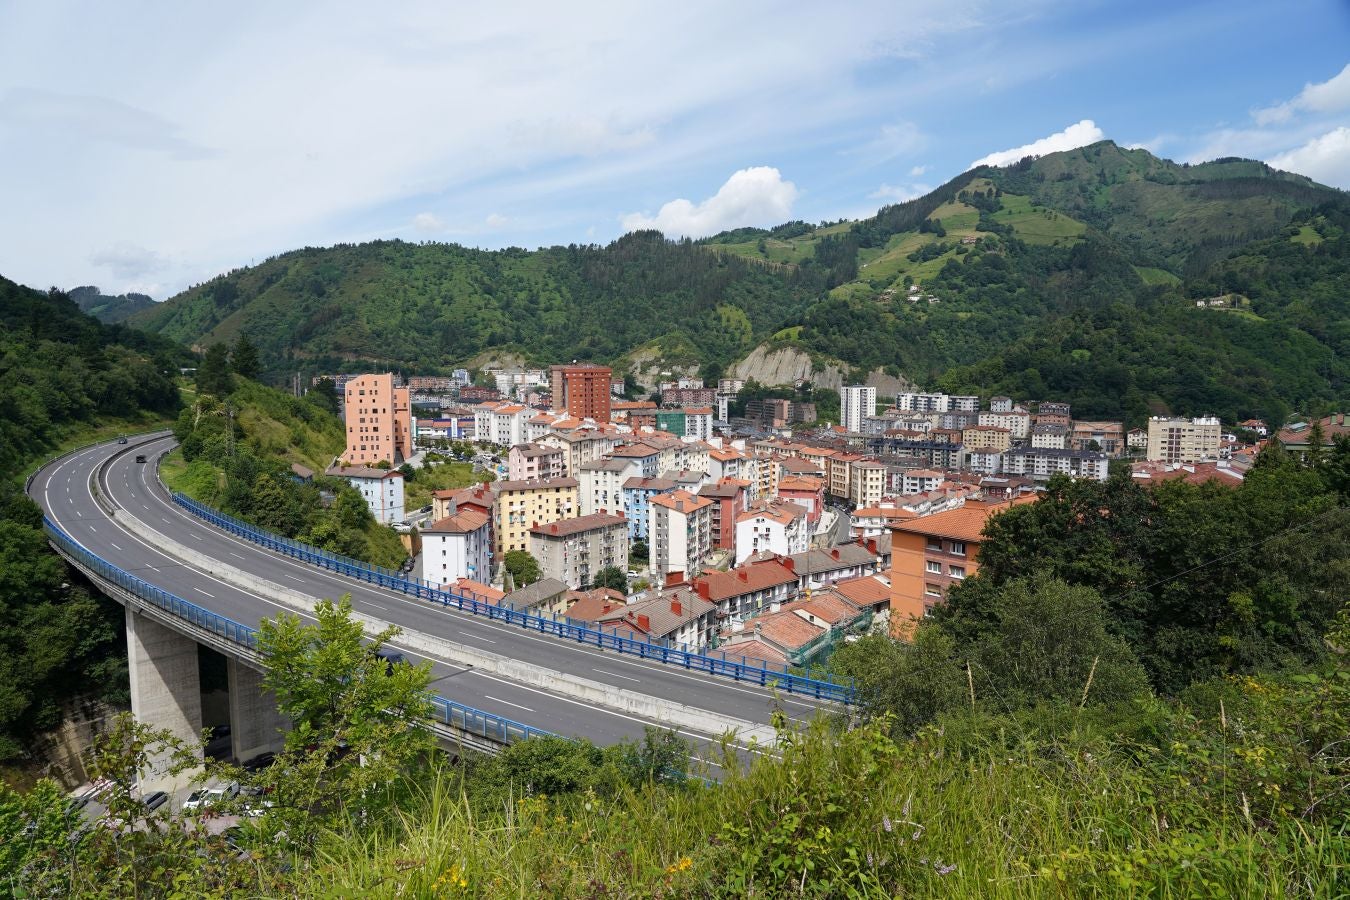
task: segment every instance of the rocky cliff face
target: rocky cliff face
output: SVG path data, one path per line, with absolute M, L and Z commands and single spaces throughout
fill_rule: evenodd
M 839 389 L 850 374 L 842 364 L 833 364 L 817 367 L 810 355 L 801 350 L 789 347 L 773 348 L 760 344 L 747 357 L 728 369 L 728 377 L 755 381 L 768 386 L 792 386 L 801 381 L 810 381 L 816 388 Z M 864 378 L 863 383 L 877 388 L 879 396 L 889 396 L 913 387 L 906 379 L 892 376 L 877 368 Z

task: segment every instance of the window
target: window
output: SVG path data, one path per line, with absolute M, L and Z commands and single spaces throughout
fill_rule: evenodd
M 926 561 L 926 571 L 935 574 L 940 574 L 942 569 L 941 565 L 938 561 Z
M 950 546 L 951 552 L 956 555 L 965 556 L 966 554 L 966 546 L 965 542 L 957 541 L 952 541 Z
M 966 573 L 964 567 L 957 566 L 949 566 L 949 575 L 954 578 L 959 579 L 963 579 Z
M 937 584 L 929 583 L 925 585 L 925 594 L 932 596 L 941 596 L 941 589 Z
M 934 538 L 928 538 L 927 540 L 926 547 L 928 550 L 939 551 L 943 548 L 940 539 Z

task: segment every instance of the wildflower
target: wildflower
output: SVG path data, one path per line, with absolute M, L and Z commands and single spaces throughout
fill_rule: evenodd
M 869 866 L 870 867 L 874 866 L 874 859 L 873 854 L 869 851 L 866 855 L 866 859 Z
M 893 824 L 888 815 L 883 815 L 882 822 L 882 826 L 885 832 L 890 833 L 892 832 Z
M 941 876 L 945 876 L 956 870 L 957 866 L 955 864 L 945 865 L 937 864 L 935 867 L 935 871 Z

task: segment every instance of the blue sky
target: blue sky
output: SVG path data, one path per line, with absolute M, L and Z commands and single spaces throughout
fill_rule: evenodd
M 731 227 L 858 217 L 936 186 L 981 159 L 1011 160 L 1031 146 L 1049 151 L 1105 137 L 1182 161 L 1247 155 L 1350 190 L 1350 3 L 1310 0 L 1146 3 L 944 0 L 833 4 L 693 3 L 481 4 L 478 11 L 447 4 L 233 4 L 219 5 L 0 3 L 0 274 L 34 286 L 96 284 L 111 292 L 140 290 L 161 298 L 214 275 L 296 247 L 385 238 L 449 241 L 485 247 L 607 242 L 637 226 L 696 236 Z

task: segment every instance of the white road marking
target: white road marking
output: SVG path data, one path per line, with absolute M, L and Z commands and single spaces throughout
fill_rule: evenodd
M 596 668 L 592 668 L 592 671 L 611 677 L 640 683 L 640 679 L 634 678 L 603 670 Z
M 110 542 L 110 545 L 116 550 L 120 552 L 123 552 L 121 547 L 116 544 L 117 543 Z
M 306 579 L 293 575 L 289 573 L 282 573 L 287 577 L 302 583 L 306 583 Z
M 500 699 L 490 695 L 484 694 L 485 699 L 491 700 L 533 713 L 535 710 L 525 706 Z
M 246 560 L 245 557 L 232 551 L 228 551 L 230 555 L 234 557 L 242 560 Z
M 215 600 L 215 596 L 198 587 L 194 586 L 193 590 L 195 590 Z
M 199 534 L 189 532 L 189 535 L 195 539 L 201 542 L 202 538 Z
M 92 523 L 90 526 L 90 530 L 93 531 L 97 531 L 96 526 L 95 527 Z

